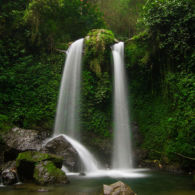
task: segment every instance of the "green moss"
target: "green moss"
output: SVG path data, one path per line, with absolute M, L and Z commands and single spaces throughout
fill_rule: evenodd
M 66 175 L 65 174 L 61 169 L 57 168 L 53 162 L 49 161 L 45 161 L 43 162 L 37 163 L 35 167 L 33 177 L 37 183 L 42 184 L 60 183 L 66 183 L 67 181 Z
M 82 116 L 82 128 L 86 131 L 90 131 L 98 137 L 102 137 L 100 139 L 107 137 L 110 137 L 111 121 L 111 112 L 112 104 L 111 106 L 112 98 L 112 74 L 111 47 L 116 41 L 114 36 L 112 32 L 108 30 L 102 29 L 96 29 L 89 32 L 85 38 L 84 59 L 84 65 L 82 73 Z
M 89 66 L 90 70 L 96 74 L 96 76 L 100 77 L 103 71 L 109 67 L 105 68 L 106 65 L 110 66 L 111 65 L 104 62 L 108 62 L 108 59 L 106 59 L 110 53 L 110 46 L 115 42 L 115 38 L 113 33 L 111 31 L 104 29 L 96 29 L 91 31 L 90 31 L 86 37 L 85 38 L 85 54 L 84 59 L 85 57 L 85 63 Z
M 56 164 L 57 165 L 62 164 L 63 159 L 60 157 L 52 154 L 36 152 L 37 151 L 25 151 L 27 152 L 20 153 L 17 158 L 16 160 L 16 164 L 17 168 L 19 166 L 21 161 L 25 161 L 33 163 L 42 162 L 40 161 L 50 160 Z
M 64 176 L 64 173 L 61 169 L 57 168 L 56 167 L 53 162 L 48 162 L 45 167 L 47 169 L 48 173 L 49 173 L 56 176 Z
M 140 32 L 140 33 L 136 35 L 131 38 L 132 41 L 142 42 L 148 39 L 149 34 L 148 31 L 142 31 L 144 32 Z

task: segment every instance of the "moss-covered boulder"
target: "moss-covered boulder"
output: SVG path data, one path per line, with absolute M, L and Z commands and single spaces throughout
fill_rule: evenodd
M 52 161 L 55 165 L 56 166 L 59 168 L 63 167 L 62 166 L 63 159 L 62 158 L 62 157 L 57 156 L 57 155 L 45 153 L 43 153 L 35 151 L 25 151 L 27 152 L 20 153 L 17 158 L 16 161 L 16 166 L 19 167 L 22 162 L 28 162 L 35 163 L 48 160 Z
M 85 38 L 85 47 L 84 54 L 85 52 L 84 58 L 85 63 L 84 64 L 89 66 L 90 70 L 92 71 L 99 77 L 101 76 L 102 72 L 111 70 L 110 69 L 110 54 L 111 50 L 110 48 L 116 41 L 113 32 L 105 29 L 95 29 L 91 31 L 90 31 Z
M 12 161 L 16 159 L 19 153 L 31 150 L 34 151 L 38 151 L 41 149 L 43 140 L 45 140 L 49 135 L 50 134 L 49 131 L 40 131 L 29 129 L 24 129 L 17 127 L 13 127 L 11 130 L 6 133 L 2 135 L 0 142 L 0 149 L 1 147 L 0 154 L 0 164 L 5 162 Z
M 53 162 L 49 161 L 43 161 L 41 162 L 36 164 L 34 170 L 33 178 L 34 178 L 36 183 L 43 185 L 48 184 L 53 184 L 57 183 L 60 184 L 64 184 L 68 183 L 68 180 L 65 174 L 61 169 L 57 168 Z
M 53 165 L 56 169 L 57 170 L 61 168 L 62 167 L 63 159 L 60 157 L 52 154 L 44 153 L 33 151 L 25 151 L 27 152 L 20 153 L 17 158 L 16 161 L 16 165 L 18 174 L 21 180 L 32 180 L 34 179 L 34 175 L 35 167 L 42 162 L 48 161 L 53 163 Z M 56 183 L 58 183 L 58 180 L 56 180 Z M 53 177 L 56 178 L 57 176 Z M 54 180 L 53 183 L 55 183 Z

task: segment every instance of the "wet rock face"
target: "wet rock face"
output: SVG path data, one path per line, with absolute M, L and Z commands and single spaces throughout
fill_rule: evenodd
M 110 185 L 103 185 L 103 191 L 104 195 L 136 195 L 129 186 L 120 181 L 119 181 L 115 183 Z
M 39 150 L 41 147 L 41 143 L 42 141 L 38 132 L 39 131 L 33 130 L 27 130 L 15 127 L 7 134 L 3 137 L 3 140 L 4 142 L 7 146 L 20 152 L 30 150 Z
M 2 174 L 2 181 L 3 185 L 11 185 L 17 183 L 17 179 L 16 172 L 15 171 L 10 169 L 7 169 L 3 171 Z
M 52 153 L 50 154 L 55 154 L 62 157 L 63 159 L 63 164 L 71 171 L 79 171 L 80 167 L 79 166 L 80 162 L 79 157 L 77 152 L 72 146 L 63 136 L 58 136 L 60 137 L 57 137 L 48 142 L 41 150 L 43 152 Z
M 16 161 L 11 161 L 7 163 L 2 165 L 0 169 L 1 169 L 1 176 L 3 185 L 11 185 L 17 183 L 18 181 L 16 166 Z
M 3 137 L 3 142 L 4 142 L 1 153 L 0 154 L 0 161 L 5 162 L 11 161 L 16 159 L 19 153 L 25 151 L 32 150 L 36 150 L 36 151 L 40 150 L 40 149 L 42 145 L 42 141 L 48 136 L 46 132 L 41 132 L 34 130 L 27 130 L 15 127 L 5 135 Z
M 36 183 L 43 185 L 48 184 L 53 184 L 57 183 L 60 184 L 64 184 L 68 183 L 68 180 L 65 174 L 61 169 L 57 168 L 56 167 L 53 162 L 49 161 L 43 161 L 35 165 L 33 178 L 34 178 Z

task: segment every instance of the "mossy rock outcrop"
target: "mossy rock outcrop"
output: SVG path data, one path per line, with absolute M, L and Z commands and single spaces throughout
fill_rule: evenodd
M 27 152 L 20 153 L 17 158 L 16 161 L 16 165 L 18 174 L 21 180 L 35 180 L 36 182 L 40 184 L 59 183 L 67 183 L 67 179 L 65 173 L 60 169 L 62 166 L 63 160 L 64 159 L 60 157 L 52 154 L 44 153 L 33 151 L 25 151 Z
M 24 129 L 17 127 L 13 127 L 11 130 L 6 133 L 2 135 L 2 139 L 0 145 L 1 150 L 0 151 L 0 164 L 3 163 L 10 161 L 12 161 L 16 159 L 19 153 L 27 151 L 38 151 L 41 149 L 43 140 L 45 140 L 49 135 L 49 131 L 40 131 L 29 129 Z
M 110 68 L 110 59 L 111 51 L 110 47 L 116 42 L 113 32 L 105 29 L 95 29 L 91 31 L 90 31 L 85 38 L 85 44 L 84 57 L 85 65 L 89 66 L 89 69 L 95 73 L 97 75 L 96 76 L 100 77 L 102 73 L 106 71 L 109 72 Z
M 81 99 L 82 103 L 81 107 L 82 129 L 86 129 L 85 130 L 87 136 L 87 132 L 91 132 L 94 136 L 93 142 L 91 146 L 96 148 L 94 140 L 95 138 L 102 139 L 106 137 L 111 137 L 112 106 L 112 52 L 111 47 L 117 42 L 112 31 L 104 29 L 95 29 L 90 31 L 85 38 L 84 51 L 83 59 L 82 76 L 82 90 Z M 90 142 L 85 139 L 88 144 Z M 90 139 L 92 137 L 86 136 Z M 101 154 L 105 151 L 101 151 Z
M 63 158 L 53 154 L 43 153 L 35 151 L 25 151 L 27 152 L 23 152 L 19 154 L 16 160 L 16 166 L 18 167 L 20 166 L 22 162 L 26 162 L 35 163 L 48 160 L 53 162 L 54 163 L 56 167 L 61 168 L 62 166 Z
M 64 172 L 60 169 L 55 166 L 53 162 L 49 161 L 43 161 L 41 162 L 36 164 L 34 170 L 33 178 L 35 179 L 36 183 L 43 185 L 48 184 L 53 184 L 57 183 L 60 184 L 64 184 L 68 183 L 68 180 Z

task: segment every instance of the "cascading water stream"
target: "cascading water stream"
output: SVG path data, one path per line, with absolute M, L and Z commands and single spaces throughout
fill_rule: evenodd
M 80 143 L 76 140 L 79 140 L 79 113 L 80 105 L 79 107 L 80 97 L 81 67 L 82 55 L 83 43 L 84 39 L 79 39 L 72 44 L 68 50 L 63 74 L 61 84 L 56 116 L 55 123 L 54 133 L 53 137 L 64 136 L 67 141 L 73 146 L 78 153 L 83 164 L 84 171 L 87 176 L 95 177 L 104 176 L 109 176 L 113 177 L 117 176 L 124 177 L 142 177 L 142 174 L 136 173 L 136 169 L 130 170 L 133 166 L 132 160 L 132 156 L 130 140 L 130 132 L 129 117 L 127 97 L 127 90 L 125 82 L 126 82 L 124 68 L 124 44 L 121 42 L 113 46 L 112 50 L 114 62 L 114 137 L 113 158 L 112 169 L 110 170 L 101 169 L 99 164 L 90 152 Z
M 0 174 L 0 187 L 4 187 L 2 180 L 2 176 Z
M 54 132 L 54 136 L 59 134 L 64 133 L 78 140 L 80 136 L 79 129 L 80 125 L 79 124 L 80 96 L 81 71 L 82 53 L 83 49 L 83 45 L 84 39 L 80 39 L 71 44 L 71 45 L 68 50 L 61 82 L 60 92 L 58 101 L 57 110 L 55 121 Z
M 70 46 L 68 50 L 63 73 L 60 90 L 60 94 L 59 96 L 57 110 L 55 121 L 54 133 L 53 138 L 60 135 L 64 136 L 67 141 L 73 146 L 78 153 L 83 163 L 85 173 L 86 172 L 90 172 L 97 171 L 98 167 L 97 162 L 91 153 L 81 144 L 77 141 L 75 139 L 79 140 L 80 136 L 79 129 L 80 126 L 79 121 L 80 99 L 80 93 L 81 73 L 82 53 L 83 49 L 83 45 L 84 39 L 79 39 Z
M 112 47 L 112 51 L 114 64 L 114 114 L 114 134 L 113 151 L 112 168 L 115 169 L 129 169 L 133 168 L 132 152 L 131 145 L 130 140 L 131 142 L 130 129 L 129 114 L 128 105 L 127 94 L 126 79 L 124 63 L 124 44 L 123 42 L 119 42 Z
M 84 167 L 83 167 L 85 172 L 89 173 L 90 172 L 96 172 L 99 168 L 98 163 L 94 157 L 87 149 L 87 148 L 82 145 L 82 144 L 68 136 L 66 135 L 62 134 L 58 136 L 63 136 L 75 149 L 78 153 L 82 162 Z
M 93 155 L 87 150 L 88 149 L 76 140 L 64 134 L 60 134 L 47 140 L 45 144 L 46 144 L 57 137 L 62 136 L 67 140 L 78 153 L 79 156 L 83 164 L 84 172 L 88 173 L 92 172 L 96 172 L 99 168 L 100 166 L 99 164 Z M 66 170 L 67 172 L 67 170 L 64 166 L 64 170 Z

